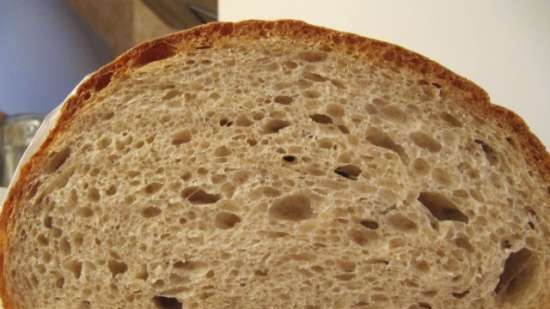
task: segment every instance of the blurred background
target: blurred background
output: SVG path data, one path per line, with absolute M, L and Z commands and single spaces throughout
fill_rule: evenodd
M 83 76 L 91 72 L 139 42 L 208 21 L 216 20 L 217 0 L 169 0 L 0 0 L 0 82 L 0 109 L 10 114 L 23 113 L 46 113 L 62 101 Z
M 43 116 L 57 106 L 82 78 L 137 43 L 175 31 L 214 20 L 235 21 L 245 19 L 268 19 L 289 18 L 300 19 L 315 24 L 360 34 L 398 44 L 429 57 L 477 83 L 489 92 L 493 102 L 506 106 L 522 116 L 546 145 L 550 144 L 550 0 L 517 1 L 513 0 L 453 1 L 420 0 L 416 1 L 400 0 L 387 1 L 379 0 L 301 0 L 17 0 L 0 0 L 0 113 L 0 161 L 1 175 L 9 174 Z M 0 185 L 6 184 L 8 177 L 0 178 Z

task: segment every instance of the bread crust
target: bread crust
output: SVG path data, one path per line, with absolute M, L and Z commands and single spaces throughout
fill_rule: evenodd
M 263 38 L 278 37 L 293 40 L 304 40 L 328 46 L 333 49 L 351 54 L 360 59 L 366 59 L 382 66 L 408 69 L 428 80 L 456 90 L 463 94 L 465 101 L 457 102 L 471 114 L 494 122 L 516 142 L 524 158 L 539 174 L 550 197 L 550 157 L 544 146 L 519 116 L 506 108 L 492 104 L 487 93 L 474 83 L 454 73 L 437 63 L 425 57 L 395 45 L 351 34 L 311 25 L 300 21 L 292 20 L 265 21 L 251 20 L 236 23 L 224 22 L 212 23 L 179 32 L 151 41 L 140 44 L 99 69 L 80 85 L 65 101 L 56 124 L 38 150 L 22 167 L 6 198 L 0 220 L 0 295 L 5 309 L 17 309 L 6 284 L 4 271 L 5 253 L 9 241 L 7 234 L 11 216 L 33 174 L 43 165 L 53 142 L 63 136 L 64 132 L 77 112 L 90 106 L 91 98 L 109 84 L 112 79 L 122 78 L 131 70 L 157 60 L 161 60 L 181 52 L 201 48 L 208 48 L 226 38 L 236 39 L 244 43 L 250 43 Z M 541 309 L 550 309 L 550 292 L 542 302 Z M 550 274 L 543 276 L 549 278 Z

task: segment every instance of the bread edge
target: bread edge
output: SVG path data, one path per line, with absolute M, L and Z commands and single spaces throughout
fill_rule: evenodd
M 248 20 L 240 22 L 215 22 L 174 33 L 157 39 L 140 44 L 124 53 L 96 71 L 76 89 L 75 93 L 65 100 L 58 121 L 40 147 L 22 167 L 19 176 L 13 184 L 5 200 L 0 219 L 0 298 L 3 302 L 4 309 L 16 309 L 12 297 L 8 292 L 4 272 L 4 253 L 8 246 L 7 230 L 14 207 L 22 196 L 24 187 L 33 173 L 46 159 L 49 148 L 55 140 L 61 136 L 75 114 L 90 105 L 92 94 L 100 91 L 108 85 L 113 78 L 119 78 L 132 69 L 154 61 L 164 59 L 183 51 L 207 47 L 226 37 L 238 38 L 247 41 L 271 37 L 284 37 L 292 39 L 313 41 L 322 45 L 328 44 L 358 57 L 364 57 L 381 64 L 399 67 L 405 67 L 433 81 L 463 91 L 466 100 L 462 103 L 467 110 L 478 116 L 491 118 L 504 130 L 509 130 L 509 134 L 515 135 L 524 158 L 532 166 L 536 167 L 550 196 L 550 157 L 544 146 L 532 132 L 520 116 L 505 108 L 491 103 L 488 94 L 476 84 L 423 56 L 396 45 L 348 33 L 312 25 L 296 20 L 282 20 L 270 21 Z M 546 292 L 541 309 L 550 309 L 550 292 Z M 549 269 L 544 277 L 550 278 Z

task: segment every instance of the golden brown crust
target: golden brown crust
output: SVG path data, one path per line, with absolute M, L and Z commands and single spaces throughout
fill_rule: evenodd
M 169 35 L 140 45 L 128 51 L 94 73 L 78 87 L 75 94 L 67 98 L 55 127 L 31 159 L 22 167 L 18 178 L 12 187 L 6 199 L 0 219 L 0 296 L 3 301 L 5 309 L 16 309 L 5 284 L 4 267 L 4 251 L 8 247 L 7 230 L 14 207 L 22 196 L 26 185 L 35 171 L 42 165 L 53 141 L 59 137 L 78 111 L 88 106 L 91 98 L 109 84 L 112 79 L 120 78 L 134 68 L 169 57 L 181 51 L 204 48 L 208 48 L 226 37 L 237 38 L 244 42 L 271 37 L 280 37 L 292 40 L 304 40 L 352 54 L 358 58 L 363 58 L 383 67 L 408 69 L 430 81 L 461 91 L 464 106 L 473 114 L 483 118 L 494 120 L 502 129 L 509 132 L 510 142 L 520 144 L 516 146 L 521 149 L 524 157 L 540 175 L 546 185 L 550 180 L 550 156 L 538 138 L 531 133 L 528 127 L 520 117 L 508 109 L 492 104 L 486 92 L 470 81 L 454 73 L 440 65 L 422 56 L 398 46 L 348 33 L 343 33 L 293 20 L 265 21 L 250 20 L 237 23 L 212 23 Z M 546 300 L 541 308 L 549 308 L 550 300 Z

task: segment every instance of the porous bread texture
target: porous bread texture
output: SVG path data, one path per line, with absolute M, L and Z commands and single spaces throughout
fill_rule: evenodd
M 361 308 L 454 309 L 477 308 L 547 309 L 549 292 L 544 283 L 550 281 L 550 219 L 546 152 L 541 149 L 542 163 L 538 167 L 522 145 L 537 138 L 517 134 L 495 114 L 483 113 L 484 93 L 456 77 L 439 78 L 394 59 L 412 54 L 390 45 L 290 21 L 211 25 L 195 30 L 212 40 L 197 45 L 189 31 L 135 49 L 117 61 L 122 64 L 106 78 L 103 71 L 95 75 L 96 90 L 78 93 L 87 100 L 65 108 L 66 119 L 23 174 L 18 193 L 12 192 L 1 222 L 7 223 L 3 237 L 2 292 L 7 309 L 50 308 L 102 309 L 107 308 L 171 309 L 218 308 Z M 350 44 L 331 39 L 338 36 L 361 41 L 371 49 L 353 50 Z M 389 48 L 395 56 L 381 56 Z

